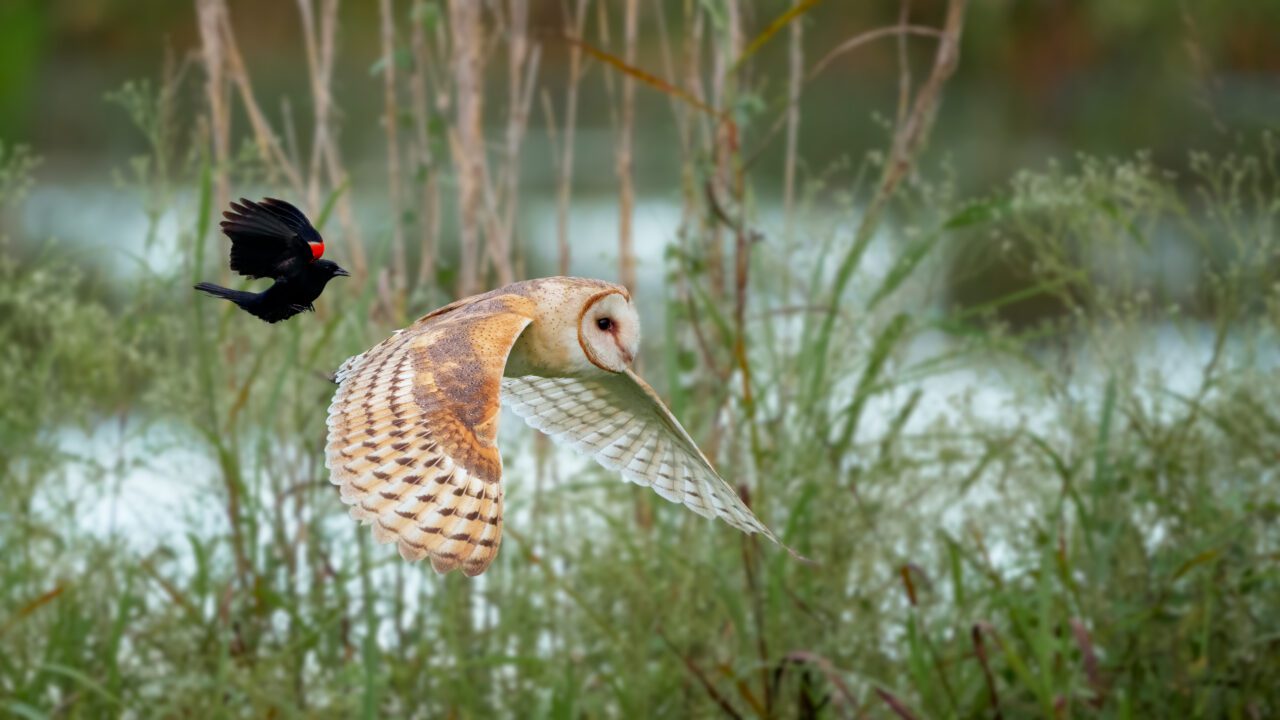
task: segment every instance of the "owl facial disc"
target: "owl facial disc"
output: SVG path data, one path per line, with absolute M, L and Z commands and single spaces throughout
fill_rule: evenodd
M 639 319 L 634 307 L 627 297 L 616 291 L 606 291 L 596 296 L 586 303 L 580 317 L 578 332 L 579 343 L 590 362 L 596 366 L 611 373 L 622 372 L 632 364 L 637 356 L 640 336 Z

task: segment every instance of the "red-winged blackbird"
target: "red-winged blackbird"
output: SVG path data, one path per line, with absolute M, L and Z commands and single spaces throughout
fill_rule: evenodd
M 349 276 L 348 272 L 332 261 L 320 259 L 324 251 L 324 240 L 303 213 L 289 203 L 268 197 L 258 203 L 242 198 L 239 203 L 232 202 L 221 223 L 222 230 L 231 240 L 230 269 L 250 278 L 272 278 L 276 281 L 262 293 L 233 290 L 203 281 L 194 287 L 213 296 L 230 300 L 248 313 L 274 324 L 306 310 L 314 310 L 312 303 L 321 294 L 329 280 L 337 276 Z

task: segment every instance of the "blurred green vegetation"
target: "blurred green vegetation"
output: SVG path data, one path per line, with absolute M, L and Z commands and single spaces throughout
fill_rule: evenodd
M 1280 152 L 1256 115 L 1200 116 L 1196 133 L 1174 124 L 1164 151 L 1142 117 L 1195 99 L 1191 86 L 1166 86 L 1171 105 L 1137 94 L 1099 115 L 1027 100 L 1062 123 L 1065 146 L 1089 149 L 1083 126 L 1111 139 L 1097 151 L 1007 172 L 996 183 L 953 122 L 984 107 L 980 73 L 997 66 L 1038 88 L 1039 29 L 1132 39 L 1134 54 L 1178 44 L 1183 20 L 1157 3 L 975 5 L 957 85 L 949 86 L 928 156 L 870 220 L 884 157 L 826 133 L 839 122 L 876 125 L 865 108 L 804 109 L 805 173 L 789 231 L 773 227 L 760 208 L 778 180 L 767 163 L 745 173 L 736 229 L 703 204 L 682 219 L 663 261 L 662 317 L 646 317 L 645 368 L 695 437 L 787 543 L 819 563 L 813 566 L 645 494 L 597 468 L 571 473 L 513 422 L 502 431 L 509 476 L 507 538 L 496 564 L 478 581 L 408 565 L 347 519 L 323 468 L 324 414 L 333 388 L 322 375 L 445 299 L 453 262 L 444 246 L 439 271 L 391 303 L 377 273 L 325 295 L 315 313 L 277 327 L 251 321 L 226 303 L 193 301 L 188 285 L 222 267 L 226 243 L 216 232 L 216 177 L 225 173 L 234 188 L 265 185 L 270 163 L 250 146 L 215 168 L 195 117 L 171 118 L 165 102 L 195 94 L 190 74 L 171 95 L 159 71 L 86 97 L 95 117 L 132 125 L 131 153 L 117 177 L 146 220 L 146 249 L 175 259 L 166 271 L 141 262 L 127 280 L 110 280 L 71 245 L 25 234 L 22 214 L 38 155 L 66 152 L 38 119 L 0 148 L 0 710 L 19 717 L 1145 717 L 1270 717 L 1280 712 Z M 1244 22 L 1276 28 L 1272 4 L 1229 5 L 1200 24 L 1213 52 L 1262 73 L 1275 53 L 1232 38 Z M 711 235 L 747 235 L 742 307 L 709 254 Z M 148 467 L 190 495 L 182 511 L 124 487 Z M 135 504 L 107 533 L 82 521 L 115 497 Z M 678 160 L 699 181 L 713 174 L 710 149 L 694 144 Z M 146 544 L 131 536 L 138 517 L 181 529 Z M 356 52 L 374 31 L 354 19 L 344 33 Z M 387 236 L 370 240 L 370 257 L 388 258 Z M 361 88 L 339 97 L 357 116 Z M 756 68 L 782 64 L 768 47 Z M 82 122 L 53 110 L 48 125 Z M 1217 150 L 1186 153 L 1196 137 Z
M 1280 22 L 1280 0 L 1243 0 L 1174 4 L 1164 0 L 994 0 L 972 4 L 946 121 L 937 128 L 937 152 L 955 159 L 972 190 L 985 190 L 1021 168 L 1069 153 L 1120 154 L 1146 148 L 1161 162 L 1179 163 L 1188 149 L 1225 151 L 1235 135 L 1268 129 L 1280 111 L 1273 80 L 1280 67 L 1280 45 L 1274 41 Z M 73 173 L 86 162 L 118 164 L 141 147 L 122 116 L 90 112 L 101 95 L 130 77 L 157 77 L 166 51 L 181 63 L 198 43 L 195 15 L 188 3 L 159 0 L 6 0 L 0 18 L 0 137 L 41 147 L 55 169 Z M 810 157 L 837 152 L 855 158 L 880 145 L 873 109 L 893 107 L 895 48 L 893 41 L 874 43 L 839 58 L 810 85 L 802 101 L 807 129 L 801 142 Z M 228 0 L 247 63 L 255 67 L 257 86 L 265 98 L 290 98 L 299 113 L 306 105 L 306 72 L 296 4 Z M 340 5 L 342 52 L 333 71 L 344 100 L 343 142 L 356 157 L 379 149 L 379 87 L 369 72 L 379 61 L 377 2 Z M 807 59 L 811 63 L 859 31 L 897 22 L 898 4 L 825 2 L 805 15 Z M 562 40 L 560 3 L 534 3 L 530 28 L 543 46 L 540 83 L 555 92 L 565 84 L 568 48 Z M 785 42 L 774 41 L 760 49 L 755 73 L 767 98 L 782 92 L 787 60 Z M 641 131 L 655 150 L 663 146 L 670 122 L 665 100 L 640 98 Z M 606 87 L 597 75 L 583 87 L 582 127 L 610 128 Z M 667 74 L 656 14 L 644 13 L 638 64 L 662 75 Z M 666 188 L 679 154 L 654 151 L 639 159 L 640 182 L 653 192 Z M 749 23 L 760 28 L 787 5 L 781 0 L 745 5 Z M 609 163 L 585 163 L 580 176 L 598 187 L 611 180 Z M 662 2 L 670 34 L 683 33 L 681 2 Z M 937 17 L 945 0 L 914 0 L 913 17 Z M 910 50 L 919 72 L 926 66 L 932 49 L 923 41 Z M 775 169 L 783 162 L 776 146 L 763 160 Z M 182 112 L 199 112 L 198 97 L 187 96 Z M 527 182 L 544 182 L 545 175 L 526 173 Z M 536 111 L 530 122 L 537 129 L 545 119 Z

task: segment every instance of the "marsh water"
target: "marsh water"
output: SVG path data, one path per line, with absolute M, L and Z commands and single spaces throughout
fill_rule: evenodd
M 144 553 L 185 533 L 215 533 L 227 522 L 211 499 L 220 492 L 219 462 L 201 449 L 200 438 L 180 418 L 123 409 L 88 426 L 68 426 L 50 430 L 63 457 L 62 480 L 47 486 L 69 489 L 41 499 L 47 510 L 56 506 L 80 532 L 118 540 Z M 55 184 L 36 187 L 25 206 L 20 235 L 48 239 L 45 251 L 68 255 L 99 274 L 102 283 L 122 293 L 141 275 L 176 276 L 183 254 L 174 244 L 181 231 L 177 213 L 186 203 L 152 221 L 131 192 L 92 185 Z M 895 384 L 891 391 L 870 398 L 855 443 L 868 445 L 884 435 L 913 392 L 921 395 L 905 429 L 915 433 L 946 423 L 962 424 L 966 413 L 990 427 L 1023 428 L 1052 438 L 1057 415 L 1047 406 L 1038 406 L 1021 386 L 1036 379 L 1011 362 L 983 367 L 962 367 Z M 1154 408 L 1167 404 L 1168 396 L 1193 396 L 1202 390 L 1203 372 L 1215 352 L 1215 330 L 1207 320 L 1152 323 L 1127 331 L 1143 375 L 1154 380 L 1147 395 Z M 519 529 L 526 522 L 535 486 L 555 494 L 556 482 L 580 488 L 579 479 L 595 484 L 603 477 L 589 460 L 553 446 L 538 451 L 553 453 L 554 478 L 545 479 L 544 458 L 535 461 L 531 430 L 512 414 L 504 412 L 500 442 L 506 467 L 510 525 Z M 635 295 L 645 322 L 646 354 L 667 337 L 662 302 L 668 270 L 664 257 L 680 220 L 680 206 L 662 200 L 641 202 L 634 213 L 639 282 Z M 612 197 L 575 201 L 571 232 L 576 239 L 573 272 L 587 276 L 612 277 L 616 267 L 616 203 Z M 959 493 L 920 497 L 940 526 L 957 531 L 982 519 L 998 496 L 979 479 Z M 532 267 L 553 267 L 556 245 L 554 197 L 531 198 L 520 227 Z M 1102 403 L 1107 375 L 1084 348 L 1067 336 L 1045 346 L 1044 352 L 1069 355 L 1066 365 L 1077 369 L 1078 404 L 1095 408 Z M 886 231 L 872 243 L 847 301 L 853 313 L 889 269 L 895 251 Z M 937 331 L 918 337 L 900 362 L 903 368 L 954 350 L 959 340 Z M 1280 357 L 1274 338 L 1261 341 L 1233 334 L 1225 353 L 1257 355 L 1263 369 L 1277 368 Z M 913 310 L 927 313 L 930 304 L 941 308 L 948 300 L 941 293 L 917 293 L 905 302 L 925 304 Z M 761 228 L 779 228 L 782 223 L 780 207 L 768 205 L 759 212 Z M 335 493 L 330 509 L 335 532 L 348 532 L 348 521 Z M 1171 283 L 1188 282 L 1192 267 L 1173 258 Z M 263 438 L 285 457 L 301 452 L 284 438 Z M 274 488 L 258 485 L 263 504 L 286 502 Z M 331 255 L 342 258 L 342 239 L 329 231 Z M 379 218 L 376 202 L 357 208 L 361 218 Z M 338 283 L 325 297 L 340 308 L 344 286 Z M 853 378 L 832 393 L 853 396 Z M 937 471 L 962 475 L 971 469 L 961 465 Z M 182 302 L 210 302 L 203 298 L 177 293 Z M 853 452 L 844 460 L 854 470 L 861 459 Z M 818 224 L 840 226 L 834 214 Z M 326 368 L 298 368 L 299 373 L 316 374 Z M 998 544 L 993 547 L 994 560 L 1006 558 Z M 311 410 L 320 418 L 327 408 L 319 403 Z M 328 479 L 320 475 L 299 481 L 321 483 Z M 315 318 L 303 315 L 292 322 L 309 323 Z M 705 532 L 731 532 L 718 524 Z M 236 314 L 231 322 L 253 322 Z

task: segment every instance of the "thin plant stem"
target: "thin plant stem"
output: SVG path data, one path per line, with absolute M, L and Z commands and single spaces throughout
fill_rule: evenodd
M 563 142 L 560 149 L 557 185 L 557 233 L 558 269 L 561 276 L 570 274 L 571 259 L 569 211 L 572 185 L 579 90 L 582 74 L 582 48 L 578 43 L 571 43 L 569 49 L 568 85 L 565 98 Z M 573 16 L 565 19 L 566 33 L 571 33 L 573 37 L 582 37 L 590 0 L 576 0 Z
M 391 251 L 392 265 L 390 273 L 397 303 L 402 303 L 407 283 L 407 264 L 402 224 L 403 204 L 402 174 L 400 164 L 401 154 L 399 144 L 399 109 L 397 79 L 395 13 L 393 0 L 379 0 L 382 51 L 382 68 L 384 83 L 384 105 L 383 122 L 386 135 L 388 198 L 391 210 Z
M 424 175 L 421 191 L 421 205 L 418 215 L 421 231 L 419 265 L 416 284 L 422 286 L 433 281 L 436 275 L 435 266 L 440 230 L 440 207 L 439 170 L 432 146 L 429 130 L 428 79 L 431 61 L 424 22 L 411 22 L 411 48 L 414 62 L 409 84 L 415 132 L 416 156 Z
M 485 171 L 485 151 L 482 119 L 483 97 L 483 46 L 484 33 L 481 21 L 481 5 L 470 0 L 450 0 L 448 7 L 454 52 L 453 71 L 456 99 L 456 126 L 450 143 L 458 188 L 460 256 L 456 292 L 462 298 L 478 291 L 480 279 L 478 267 Z
M 213 177 L 215 206 L 220 208 L 226 206 L 230 199 L 228 174 L 229 170 L 230 120 L 227 98 L 228 90 L 225 75 L 224 35 L 221 30 L 225 8 L 224 0 L 197 0 L 197 26 L 201 39 L 201 47 L 206 76 L 205 92 L 209 111 L 209 126 L 213 151 Z
M 615 150 L 615 167 L 619 183 L 619 279 L 623 285 L 634 291 L 636 287 L 635 255 L 633 233 L 633 220 L 635 197 L 633 170 L 633 141 L 635 118 L 635 81 L 629 74 L 622 78 L 620 120 Z M 625 0 L 624 21 L 624 44 L 625 61 L 630 65 L 635 66 L 637 48 L 639 0 Z

